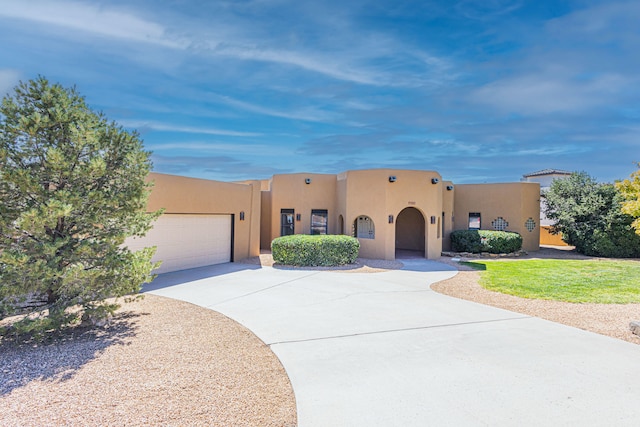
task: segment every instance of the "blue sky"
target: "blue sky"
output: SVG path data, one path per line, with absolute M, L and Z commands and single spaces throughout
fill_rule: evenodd
M 640 157 L 640 1 L 383 0 L 315 1 L 295 0 L 171 0 L 86 1 L 0 0 L 0 93 L 6 94 L 20 81 L 41 75 L 67 86 L 75 85 L 91 107 L 129 129 L 137 129 L 153 154 L 155 171 L 218 180 L 264 179 L 276 173 L 302 172 L 335 173 L 350 169 L 387 168 L 438 170 L 445 178 L 458 183 L 518 181 L 523 174 L 546 168 L 584 170 L 603 182 L 629 177 Z

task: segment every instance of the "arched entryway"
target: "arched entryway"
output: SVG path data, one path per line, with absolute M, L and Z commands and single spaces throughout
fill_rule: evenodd
M 396 258 L 418 257 L 422 258 L 426 257 L 425 244 L 426 239 L 425 228 L 425 219 L 423 215 L 418 209 L 411 207 L 407 207 L 398 214 L 395 223 L 396 232 L 395 235 L 395 242 Z

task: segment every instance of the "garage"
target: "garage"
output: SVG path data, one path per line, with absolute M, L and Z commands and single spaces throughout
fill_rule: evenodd
M 162 273 L 228 262 L 232 261 L 232 215 L 216 215 L 204 214 L 200 215 L 184 214 L 165 214 L 156 220 L 153 227 L 144 238 L 130 239 L 125 244 L 132 250 L 155 245 L 157 249 L 152 261 L 162 261 L 162 266 L 153 272 Z

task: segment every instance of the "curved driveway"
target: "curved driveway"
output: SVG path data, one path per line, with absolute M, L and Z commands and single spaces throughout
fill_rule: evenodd
M 430 290 L 430 284 L 456 275 L 448 265 L 426 260 L 403 260 L 405 269 L 378 273 L 357 273 L 280 269 L 239 264 L 226 264 L 160 275 L 145 291 L 189 302 L 218 311 L 246 326 L 265 342 L 280 359 L 291 380 L 296 395 L 299 426 L 414 426 L 437 425 L 465 426 L 638 425 L 640 421 L 640 370 L 640 346 L 532 317 L 445 296 Z

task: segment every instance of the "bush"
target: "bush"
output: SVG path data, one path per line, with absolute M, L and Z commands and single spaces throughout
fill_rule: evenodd
M 522 237 L 520 234 L 513 232 L 482 230 L 456 230 L 451 233 L 451 239 L 452 249 L 457 252 L 469 252 L 474 253 L 487 252 L 497 254 L 518 252 L 522 247 Z
M 271 248 L 274 261 L 279 264 L 299 266 L 337 266 L 354 263 L 358 255 L 360 245 L 357 239 L 349 236 L 341 235 L 292 235 L 277 238 L 272 241 Z

